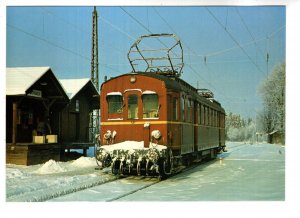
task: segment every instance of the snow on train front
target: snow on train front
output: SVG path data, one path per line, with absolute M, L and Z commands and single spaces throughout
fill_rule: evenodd
M 166 146 L 157 144 L 160 134 L 159 130 L 154 130 L 151 134 L 153 140 L 151 140 L 148 146 L 144 146 L 145 141 L 126 141 L 118 143 L 100 146 L 96 146 L 96 152 L 95 154 L 97 162 L 100 168 L 111 167 L 112 174 L 117 175 L 123 175 L 154 176 L 160 178 L 164 178 L 172 173 L 173 167 L 173 161 L 172 150 Z M 107 134 L 112 136 L 111 132 L 107 132 Z

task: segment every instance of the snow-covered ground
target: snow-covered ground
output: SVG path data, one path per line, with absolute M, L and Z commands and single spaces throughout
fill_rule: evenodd
M 57 162 L 53 160 L 50 160 L 43 164 L 28 166 L 24 166 L 7 164 L 6 169 L 6 195 L 7 201 L 44 201 L 64 194 L 69 193 L 100 184 L 115 178 L 107 174 L 107 171 L 94 170 L 97 167 L 96 162 L 94 157 L 81 157 L 76 160 L 67 162 Z
M 285 200 L 285 146 L 266 144 L 255 144 L 227 143 L 228 148 L 228 152 L 219 155 L 217 160 L 207 163 L 201 165 L 189 172 L 180 174 L 149 188 L 122 199 L 122 201 L 195 201 L 253 200 Z M 93 192 L 98 194 L 87 194 L 86 188 L 95 186 L 115 179 L 115 177 L 109 174 L 110 169 L 100 170 L 96 170 L 97 165 L 94 157 L 80 157 L 79 159 L 67 162 L 58 162 L 50 160 L 43 164 L 28 166 L 24 166 L 7 164 L 6 169 L 6 201 L 11 202 L 38 201 L 48 201 L 52 199 L 58 201 L 72 201 L 76 200 L 91 201 L 104 201 L 113 197 L 116 189 L 122 189 L 122 183 L 116 182 L 113 187 L 113 191 L 104 188 Z M 80 190 L 84 191 L 69 195 L 64 195 Z M 142 184 L 138 181 L 133 181 L 137 186 Z M 94 152 L 89 151 L 89 155 L 92 156 Z
M 116 198 L 119 195 L 152 181 L 124 180 L 118 180 L 100 186 L 96 185 L 116 179 L 109 174 L 109 168 L 103 171 L 95 170 L 96 163 L 91 150 L 88 157 L 82 157 L 76 160 L 67 162 L 56 162 L 52 160 L 42 164 L 32 166 L 6 165 L 6 180 L 5 211 L 19 217 L 47 217 L 52 218 L 60 214 L 73 217 L 96 216 L 106 216 L 110 217 L 121 216 L 127 217 L 133 213 L 145 217 L 161 216 L 170 217 L 169 213 L 181 218 L 197 208 L 198 214 L 206 214 L 206 217 L 251 217 L 258 214 L 262 217 L 295 217 L 287 216 L 288 212 L 297 207 L 292 204 L 292 208 L 287 202 L 291 202 L 290 197 L 286 196 L 285 167 L 285 146 L 265 144 L 255 144 L 227 143 L 228 152 L 222 154 L 214 161 L 200 165 L 192 170 L 180 174 L 142 190 L 117 200 L 123 202 L 115 203 L 96 203 L 96 201 L 104 201 Z M 48 201 L 48 203 L 21 204 L 12 202 L 24 202 L 26 201 Z M 298 191 L 297 187 L 291 190 Z M 67 200 L 68 203 L 60 203 Z

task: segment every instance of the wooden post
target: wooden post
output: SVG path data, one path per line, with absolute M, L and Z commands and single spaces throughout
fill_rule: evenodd
M 86 157 L 87 157 L 87 148 L 83 148 L 83 156 Z
M 13 121 L 12 130 L 12 144 L 16 145 L 14 144 L 16 144 L 17 132 L 17 103 L 15 102 L 13 102 L 13 118 L 12 123 Z

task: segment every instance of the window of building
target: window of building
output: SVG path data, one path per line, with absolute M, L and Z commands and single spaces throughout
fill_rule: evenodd
M 159 110 L 158 95 L 156 94 L 145 94 L 142 96 L 143 106 L 143 118 L 155 118 L 159 117 Z
M 107 96 L 108 108 L 108 112 L 109 114 L 118 113 L 122 113 L 123 111 L 123 99 L 122 95 L 109 95 Z
M 79 112 L 79 107 L 80 109 L 79 105 L 79 101 L 80 100 L 76 99 L 75 104 L 75 111 L 78 112 Z
M 128 98 L 128 119 L 138 119 L 138 96 L 136 95 L 129 95 Z

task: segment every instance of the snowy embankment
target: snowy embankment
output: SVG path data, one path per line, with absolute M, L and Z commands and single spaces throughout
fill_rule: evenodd
M 57 162 L 53 160 L 50 160 L 43 164 L 31 166 L 24 166 L 8 164 L 6 166 L 6 200 L 14 202 L 35 201 L 43 201 L 90 187 L 104 183 L 116 179 L 105 171 L 95 170 L 97 166 L 96 163 L 95 158 L 89 157 L 80 157 L 79 159 L 67 162 Z

